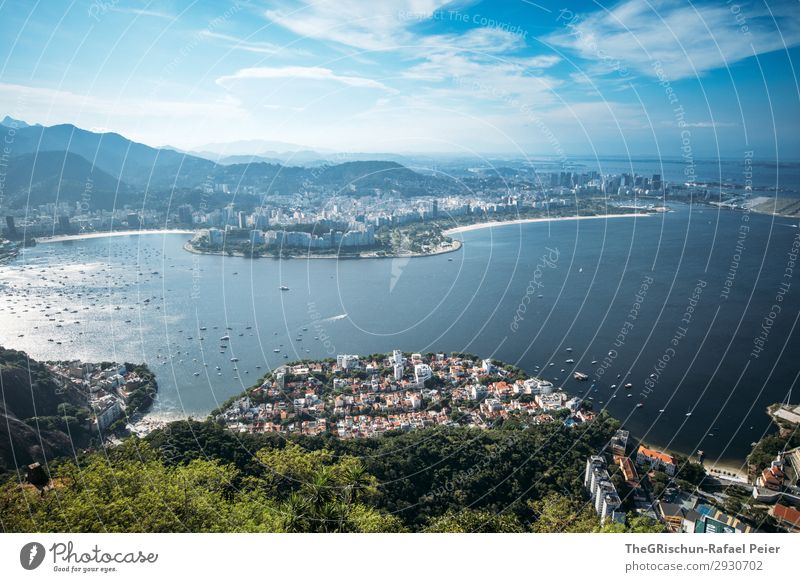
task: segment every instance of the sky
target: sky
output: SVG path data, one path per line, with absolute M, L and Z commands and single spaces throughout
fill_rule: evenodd
M 607 155 L 745 159 L 800 160 L 800 13 L 797 0 L 753 1 L 624 0 L 616 2 L 381 0 L 195 2 L 102 0 L 65 2 L 0 0 L 0 115 L 46 125 L 69 123 L 97 131 L 113 131 L 149 145 L 189 149 L 242 140 L 270 140 L 326 151 L 548 156 Z

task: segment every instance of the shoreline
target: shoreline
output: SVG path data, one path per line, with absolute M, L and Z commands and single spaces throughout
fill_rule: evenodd
M 500 227 L 521 224 L 545 222 L 557 222 L 575 220 L 600 219 L 606 219 L 632 217 L 649 217 L 655 213 L 648 213 L 634 212 L 636 213 L 610 214 L 577 216 L 540 217 L 510 220 L 482 222 L 466 225 L 456 227 L 442 231 L 442 234 L 448 235 L 488 228 Z
M 735 459 L 728 458 L 715 461 L 707 456 L 701 464 L 707 475 L 740 482 L 749 485 L 748 476 L 748 466 L 746 456 L 741 462 Z M 641 444 L 651 449 L 660 451 L 670 455 L 677 455 L 687 457 L 693 462 L 697 462 L 696 454 L 683 452 L 679 450 L 663 447 L 651 442 L 641 441 Z M 722 472 L 732 473 L 735 476 L 725 475 L 721 475 Z
M 36 237 L 36 244 L 45 244 L 49 243 L 110 237 L 114 237 L 140 235 L 148 235 L 185 234 L 194 234 L 196 230 L 180 229 L 155 229 L 151 230 L 130 230 L 120 231 L 98 232 L 70 235 L 58 235 L 50 237 Z
M 453 240 L 450 246 L 423 253 L 395 254 L 378 255 L 373 252 L 366 252 L 362 254 L 341 256 L 337 255 L 323 255 L 315 254 L 295 255 L 286 257 L 269 255 L 261 255 L 256 259 L 274 259 L 278 260 L 307 259 L 347 260 L 368 259 L 420 258 L 444 254 L 460 250 L 463 244 L 461 240 Z M 227 251 L 207 251 L 196 249 L 191 245 L 191 241 L 187 241 L 183 246 L 184 250 L 193 254 L 215 256 L 228 256 Z M 239 257 L 245 257 L 244 253 L 235 250 L 230 256 Z

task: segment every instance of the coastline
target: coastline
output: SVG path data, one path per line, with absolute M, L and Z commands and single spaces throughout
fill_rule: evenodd
M 182 234 L 194 234 L 196 230 L 178 229 L 156 229 L 152 230 L 130 230 L 120 231 L 98 232 L 70 235 L 58 235 L 50 237 L 36 237 L 37 244 L 41 244 L 79 240 L 100 238 L 139 235 L 151 235 Z
M 625 213 L 623 214 L 613 214 L 593 215 L 579 216 L 541 217 L 520 219 L 501 221 L 495 221 L 483 222 L 456 227 L 443 231 L 442 234 L 448 235 L 488 228 L 500 227 L 520 224 L 544 222 L 555 222 L 575 220 L 620 218 L 631 217 L 649 217 L 655 213 Z
M 461 249 L 463 243 L 458 240 L 453 240 L 451 245 L 447 247 L 441 247 L 429 252 L 421 253 L 395 254 L 378 255 L 374 252 L 367 252 L 356 255 L 349 256 L 309 254 L 288 256 L 287 257 L 267 255 L 262 255 L 257 258 L 262 259 L 279 259 L 283 260 L 298 259 L 317 259 L 340 260 L 373 259 L 413 258 L 433 256 L 457 251 Z M 193 254 L 219 256 L 228 256 L 227 251 L 207 251 L 196 249 L 191 245 L 191 241 L 187 241 L 183 246 L 184 250 Z M 240 257 L 245 257 L 244 253 L 238 251 L 234 251 L 231 256 Z
M 702 464 L 705 471 L 709 476 L 718 477 L 734 481 L 738 481 L 744 484 L 749 484 L 748 477 L 748 466 L 746 458 L 740 462 L 735 459 L 722 459 L 715 461 L 709 458 L 705 458 Z M 656 443 L 641 441 L 641 444 L 649 448 L 663 452 L 670 455 L 678 455 L 687 457 L 696 463 L 696 455 L 693 453 L 689 453 L 660 446 Z M 731 473 L 735 476 L 725 475 L 721 475 L 725 472 Z

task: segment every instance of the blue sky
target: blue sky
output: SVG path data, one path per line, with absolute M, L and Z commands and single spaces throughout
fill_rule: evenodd
M 338 151 L 502 153 L 557 156 L 594 154 L 679 156 L 689 150 L 696 157 L 741 157 L 750 149 L 760 159 L 797 159 L 800 148 L 800 62 L 800 11 L 796 0 L 757 2 L 662 0 L 628 0 L 606 3 L 513 0 L 486 2 L 428 0 L 212 2 L 139 2 L 119 0 L 36 2 L 0 1 L 0 114 L 48 125 L 69 122 L 86 128 L 115 131 L 147 144 L 190 148 L 209 143 L 251 139 L 273 140 Z

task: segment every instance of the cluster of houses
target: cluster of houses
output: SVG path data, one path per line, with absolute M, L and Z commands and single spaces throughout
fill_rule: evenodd
M 769 512 L 778 525 L 791 532 L 800 532 L 800 511 L 795 508 L 800 507 L 800 446 L 792 449 L 779 452 L 769 465 L 758 473 L 752 492 L 753 498 L 761 502 L 771 504 Z
M 93 428 L 102 431 L 124 416 L 125 406 L 131 392 L 142 385 L 146 380 L 142 378 L 134 371 L 129 371 L 124 364 L 115 363 L 103 365 L 74 361 L 53 363 L 47 366 L 60 389 L 75 391 L 86 398 L 92 417 Z
M 652 499 L 651 494 L 639 475 L 651 477 L 657 472 L 662 472 L 671 477 L 676 476 L 679 470 L 677 460 L 671 455 L 640 444 L 630 456 L 627 449 L 628 431 L 619 430 L 600 454 L 587 458 L 584 483 L 590 501 L 602 524 L 610 520 L 621 523 L 625 522 L 628 511 L 647 516 L 662 523 L 667 530 L 674 533 L 748 533 L 754 531 L 752 527 L 734 516 L 728 515 L 696 494 L 687 492 L 673 486 L 664 491 L 657 499 Z M 625 485 L 622 495 L 613 481 L 611 468 L 615 465 Z
M 283 366 L 268 376 L 263 383 L 236 400 L 216 417 L 233 430 L 243 432 L 286 432 L 312 435 L 328 432 L 343 438 L 371 437 L 393 430 L 408 430 L 440 425 L 463 424 L 479 427 L 495 426 L 501 421 L 513 418 L 530 425 L 561 421 L 569 426 L 592 421 L 593 412 L 583 409 L 581 399 L 570 397 L 545 380 L 527 377 L 521 370 L 499 366 L 491 360 L 459 355 L 431 354 L 404 354 L 397 350 L 390 354 L 365 358 L 344 353 L 333 360 L 301 363 Z

